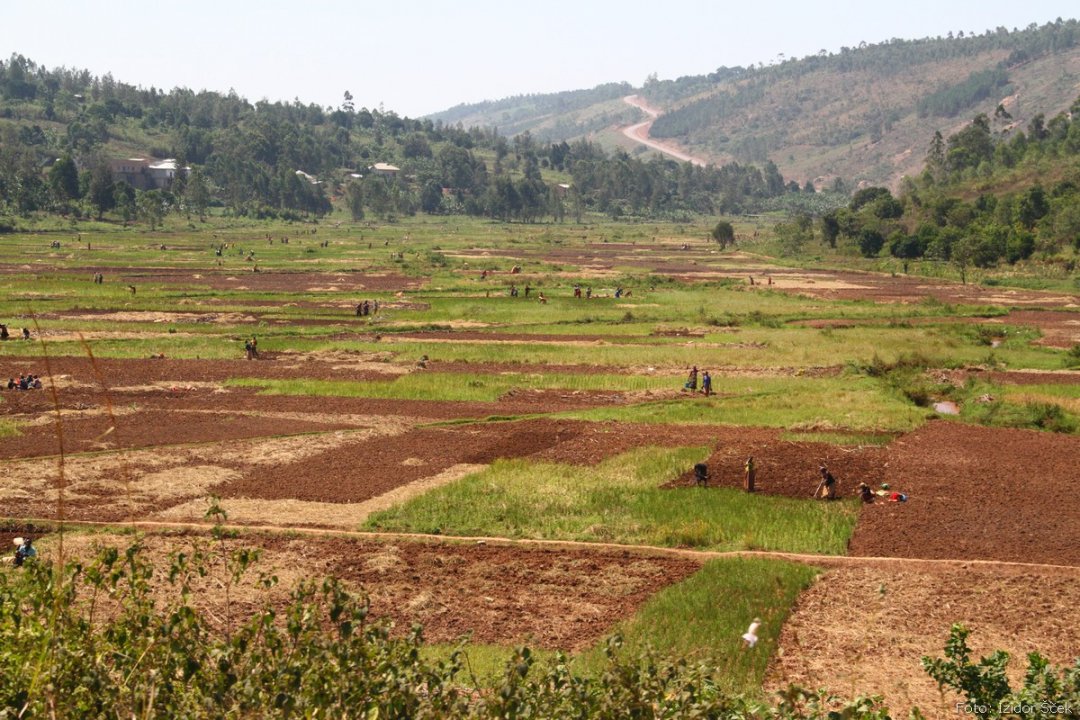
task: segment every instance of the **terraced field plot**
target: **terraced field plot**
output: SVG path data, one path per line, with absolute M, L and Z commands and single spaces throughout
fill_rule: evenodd
M 843 692 L 827 666 L 848 663 L 852 678 L 874 679 L 880 623 L 842 624 L 886 588 L 876 619 L 904 611 L 905 640 L 888 654 L 891 674 L 880 686 L 896 710 L 927 700 L 918 655 L 941 647 L 951 621 L 969 618 L 1002 645 L 1014 637 L 1048 638 L 1058 604 L 1001 605 L 988 620 L 974 611 L 980 598 L 1019 580 L 1067 594 L 1080 562 L 1074 486 L 1080 461 L 1080 372 L 1067 367 L 1065 350 L 1079 341 L 1080 311 L 1075 295 L 953 284 L 935 278 L 786 267 L 767 257 L 723 252 L 675 227 L 522 228 L 509 235 L 491 225 L 328 228 L 286 244 L 266 244 L 264 229 L 238 227 L 180 237 L 115 233 L 45 253 L 40 236 L 14 237 L 0 247 L 0 320 L 34 337 L 0 343 L 0 362 L 9 376 L 40 374 L 45 390 L 2 392 L 0 444 L 9 480 L 0 487 L 0 511 L 14 532 L 42 533 L 43 553 L 56 550 L 55 521 L 141 526 L 160 555 L 203 534 L 211 495 L 285 581 L 331 573 L 372 594 L 373 611 L 404 627 L 419 621 L 440 645 L 468 636 L 475 653 L 497 657 L 515 642 L 575 652 L 584 665 L 611 631 L 725 667 L 736 688 L 757 692 L 794 680 Z M 908 500 L 860 505 L 852 496 L 859 481 L 906 494 Z M 842 501 L 810 500 L 822 464 L 837 475 Z M 754 615 L 765 618 L 764 641 L 753 654 L 741 653 L 739 636 Z M 712 373 L 711 397 L 681 387 L 690 365 Z M 742 493 L 744 461 L 755 457 L 757 493 Z M 770 561 L 721 559 L 715 552 L 774 552 Z M 94 534 L 72 536 L 68 551 L 89 551 Z M 696 461 L 711 468 L 707 488 L 692 481 Z M 960 416 L 940 417 L 933 403 L 956 402 Z M 258 339 L 258 358 L 244 359 L 244 340 Z M 378 313 L 356 315 L 362 300 L 379 301 Z M 964 567 L 981 560 L 1027 564 L 1020 570 L 1004 565 Z M 932 604 L 934 593 L 948 594 L 952 613 Z M 649 613 L 666 614 L 673 628 L 660 628 Z M 223 239 L 233 245 L 221 259 L 212 251 Z M 827 597 L 830 619 L 813 628 Z

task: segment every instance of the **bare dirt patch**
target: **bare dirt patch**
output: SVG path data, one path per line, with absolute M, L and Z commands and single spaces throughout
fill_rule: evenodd
M 163 453 L 159 448 L 66 456 L 62 477 L 58 458 L 39 458 L 7 462 L 7 470 L 14 481 L 0 487 L 0 505 L 9 517 L 55 518 L 61 510 L 68 519 L 116 521 L 164 509 L 203 497 L 217 488 L 241 481 L 244 473 L 257 474 L 260 470 L 304 461 L 331 448 L 342 448 L 380 434 L 390 434 L 403 431 L 406 425 L 387 417 L 371 428 L 314 435 L 215 442 L 201 445 L 175 446 Z
M 819 467 L 825 464 L 837 479 L 839 495 L 851 495 L 860 481 L 876 486 L 882 482 L 885 475 L 886 450 L 879 446 L 845 446 L 828 443 L 796 442 L 782 439 L 781 431 L 755 428 L 729 428 L 718 437 L 717 449 L 706 461 L 710 474 L 709 487 L 743 488 L 746 458 L 753 456 L 755 463 L 755 492 L 768 495 L 779 495 L 804 499 L 811 497 L 820 480 Z M 687 487 L 695 484 L 694 471 L 689 469 L 668 487 Z
M 74 415 L 64 412 L 63 428 L 65 452 L 69 454 L 114 449 L 130 449 L 153 446 L 212 442 L 329 431 L 356 427 L 355 419 L 324 418 L 315 420 L 294 416 L 271 416 L 225 411 L 169 410 L 146 408 L 135 410 L 121 406 L 114 411 L 115 425 L 103 407 L 98 406 L 95 410 Z M 35 431 L 0 439 L 0 458 L 24 458 L 54 455 L 60 452 L 59 441 L 54 429 L 55 422 L 53 416 L 47 412 L 34 418 Z
M 920 665 L 921 656 L 940 657 L 952 623 L 961 622 L 973 631 L 969 640 L 975 659 L 1001 648 L 1012 654 L 1011 672 L 1014 683 L 1021 682 L 1027 653 L 1037 651 L 1059 664 L 1071 664 L 1076 654 L 1074 629 L 1080 624 L 1080 606 L 1073 601 L 1080 574 L 1043 574 L 1028 570 L 1011 573 L 976 566 L 945 568 L 921 567 L 908 569 L 893 567 L 851 567 L 830 570 L 800 597 L 780 636 L 779 650 L 770 667 L 765 687 L 778 690 L 794 683 L 808 687 L 827 687 L 834 692 L 854 696 L 868 690 L 882 694 L 895 717 L 905 717 L 910 706 L 918 706 L 928 718 L 956 718 L 956 703 L 964 701 L 961 696 L 942 695 Z
M 379 437 L 345 447 L 330 448 L 314 457 L 246 473 L 242 479 L 220 488 L 223 496 L 268 499 L 296 499 L 319 502 L 357 503 L 380 495 L 423 478 L 435 475 L 457 465 L 487 464 L 501 458 L 533 457 L 550 461 L 591 464 L 641 445 L 662 445 L 678 438 L 691 445 L 708 437 L 708 428 L 696 428 L 692 434 L 679 428 L 654 429 L 646 427 L 604 423 L 593 424 L 573 421 L 530 420 L 518 422 L 415 428 L 399 435 Z
M 292 499 L 268 500 L 264 499 L 230 498 L 225 504 L 230 523 L 262 526 L 280 524 L 287 517 L 289 525 L 316 528 L 356 529 L 374 512 L 386 509 L 435 488 L 482 470 L 485 466 L 477 464 L 458 464 L 430 477 L 425 477 L 359 503 L 316 502 Z M 157 513 L 155 518 L 180 522 L 201 522 L 209 505 L 209 497 L 201 497 Z
M 582 650 L 597 642 L 620 620 L 630 617 L 653 593 L 694 573 L 701 566 L 696 560 L 631 556 L 621 552 L 549 550 L 414 542 L 382 542 L 329 537 L 292 538 L 250 534 L 235 542 L 260 548 L 264 554 L 257 568 L 279 576 L 280 585 L 269 591 L 247 587 L 232 587 L 234 616 L 265 601 L 281 608 L 289 591 L 301 580 L 332 575 L 370 596 L 372 616 L 393 621 L 396 634 L 405 634 L 414 623 L 423 623 L 426 641 L 447 644 L 468 635 L 475 643 L 524 644 L 547 649 Z M 150 559 L 163 568 L 169 552 L 195 540 L 195 536 L 150 536 L 143 539 Z M 224 618 L 223 586 L 213 576 L 192 594 L 197 604 Z M 110 536 L 76 536 L 65 539 L 65 548 L 79 556 L 90 556 L 94 544 L 103 541 L 124 547 L 127 539 Z M 43 542 L 42 553 L 48 553 L 49 545 Z
M 1070 565 L 1080 565 L 1080 525 L 1077 519 L 1076 482 L 1080 465 L 1080 436 L 971 426 L 956 422 L 936 421 L 895 441 L 889 446 L 885 479 L 894 489 L 909 495 L 906 503 L 879 502 L 864 507 L 849 547 L 852 555 L 933 558 L 988 559 Z

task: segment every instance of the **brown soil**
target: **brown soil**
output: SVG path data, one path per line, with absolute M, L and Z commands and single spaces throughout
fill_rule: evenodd
M 882 694 L 894 717 L 904 717 L 914 704 L 929 718 L 954 718 L 964 714 L 955 710 L 962 697 L 940 692 L 918 662 L 922 656 L 941 657 L 951 624 L 959 621 L 973 631 L 969 640 L 975 660 L 1001 648 L 1012 654 L 1010 673 L 1014 687 L 1022 682 L 1026 653 L 1037 651 L 1059 664 L 1070 665 L 1076 657 L 1075 628 L 1080 626 L 1080 605 L 1074 602 L 1079 576 L 1029 571 L 1010 573 L 974 565 L 963 567 L 850 567 L 829 570 L 800 598 L 780 633 L 779 650 L 768 671 L 766 689 L 781 690 L 791 683 L 813 688 L 824 687 L 850 697 L 871 691 Z
M 372 617 L 393 621 L 398 635 L 403 635 L 416 623 L 423 624 L 426 641 L 447 644 L 468 635 L 476 643 L 525 644 L 541 648 L 579 650 L 594 644 L 658 590 L 687 577 L 701 566 L 695 559 L 649 558 L 602 550 L 570 551 L 414 542 L 383 542 L 330 537 L 293 538 L 252 534 L 243 536 L 243 544 L 260 548 L 264 554 L 256 569 L 277 575 L 281 583 L 271 591 L 244 586 L 233 588 L 234 616 L 265 601 L 281 608 L 288 593 L 300 580 L 333 575 L 370 597 Z M 144 539 L 149 558 L 164 562 L 169 552 L 196 540 L 196 536 L 150 535 Z M 66 551 L 88 556 L 97 542 L 125 545 L 126 539 L 114 536 L 74 536 L 65 540 Z M 193 592 L 196 603 L 223 618 L 221 592 Z M 41 541 L 42 552 L 48 552 L 50 541 Z M 217 580 L 208 578 L 208 590 Z
M 956 371 L 939 371 L 945 377 L 951 380 L 955 384 L 961 387 L 968 378 L 1004 385 L 1080 385 L 1080 371 L 1063 370 L 1059 371 L 1024 371 L 1020 370 L 998 371 L 986 371 L 975 369 L 967 369 Z
M 977 427 L 946 421 L 936 421 L 895 441 L 889 448 L 885 478 L 893 490 L 909 495 L 907 503 L 879 502 L 864 507 L 849 547 L 855 555 L 931 558 L 987 559 L 1080 565 L 1080 525 L 1076 521 L 1076 482 L 1080 459 L 1080 436 L 1020 430 Z
M 176 285 L 196 287 L 207 287 L 217 290 L 233 290 L 246 289 L 255 292 L 298 292 L 318 288 L 324 291 L 358 292 L 363 290 L 376 291 L 393 291 L 419 288 L 425 283 L 425 279 L 384 272 L 373 273 L 355 272 L 325 273 L 315 272 L 289 272 L 266 270 L 254 273 L 250 264 L 238 262 L 227 268 L 202 268 L 185 271 L 174 268 L 157 267 L 120 268 L 109 266 L 87 266 L 79 268 L 79 272 L 89 279 L 96 271 L 104 274 L 106 283 L 116 283 L 124 285 Z M 26 273 L 26 269 L 17 265 L 6 265 L 0 272 Z
M 1012 312 L 1004 318 L 987 320 L 986 322 L 1000 322 L 1009 324 L 1034 326 L 1039 329 L 1043 336 L 1036 343 L 1052 347 L 1069 348 L 1080 343 L 1080 312 L 1045 311 L 1025 310 Z M 1073 296 L 1073 303 L 1077 303 L 1077 298 Z
M 878 446 L 842 446 L 826 443 L 794 442 L 780 439 L 781 431 L 749 428 L 730 428 L 718 437 L 718 449 L 706 461 L 710 474 L 709 487 L 727 487 L 743 489 L 746 458 L 753 456 L 755 461 L 755 491 L 767 495 L 779 495 L 805 499 L 811 497 L 820 480 L 819 467 L 825 464 L 837 479 L 840 496 L 852 494 L 858 483 L 865 482 L 875 487 L 885 480 L 886 450 Z M 696 484 L 693 470 L 688 470 L 668 487 L 685 487 Z
M 244 474 L 243 478 L 217 489 L 223 496 L 274 499 L 292 498 L 322 502 L 357 503 L 461 464 L 488 464 L 498 459 L 531 457 L 554 462 L 590 465 L 640 446 L 705 443 L 717 429 L 705 427 L 682 428 L 676 427 L 659 428 L 612 423 L 589 423 L 573 421 L 529 420 L 516 422 L 440 427 L 415 428 L 399 435 L 382 436 L 356 444 L 329 449 L 321 454 L 295 462 Z
M 377 401 L 382 407 L 365 406 L 366 413 L 347 399 L 258 397 L 229 395 L 230 402 L 249 400 L 251 413 L 186 410 L 157 411 L 144 408 L 133 414 L 119 414 L 114 432 L 108 432 L 109 420 L 101 412 L 65 419 L 65 512 L 68 519 L 115 520 L 183 507 L 187 518 L 210 492 L 227 498 L 267 501 L 261 512 L 257 504 L 244 511 L 255 522 L 287 526 L 301 522 L 279 502 L 357 504 L 420 481 L 427 482 L 456 467 L 485 465 L 499 458 L 533 457 L 540 460 L 589 465 L 640 446 L 707 444 L 723 430 L 706 426 L 677 427 L 547 420 L 418 427 L 418 418 L 390 413 L 403 410 L 397 402 Z M 56 458 L 56 435 L 43 423 L 40 430 L 0 442 L 0 451 L 10 458 L 30 458 L 13 468 L 26 481 L 0 491 L 0 501 L 10 517 L 54 517 L 59 490 Z M 197 403 L 221 398 L 213 395 L 203 398 L 182 397 L 174 401 Z M 346 523 L 360 511 L 355 508 L 339 513 Z M 73 450 L 114 450 L 101 454 L 73 454 Z M 449 410 L 460 411 L 468 403 L 445 404 Z M 341 522 L 313 522 L 322 526 L 340 526 Z M 303 506 L 308 516 L 318 508 Z M 416 408 L 437 404 L 411 403 Z

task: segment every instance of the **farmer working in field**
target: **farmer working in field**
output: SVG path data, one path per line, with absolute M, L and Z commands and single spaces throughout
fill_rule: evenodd
M 745 472 L 744 483 L 744 488 L 746 492 L 750 493 L 754 492 L 755 486 L 755 478 L 756 470 L 754 462 L 754 458 L 751 456 L 746 460 L 744 468 Z
M 859 484 L 856 492 L 864 504 L 871 504 L 874 500 L 874 494 L 869 485 L 864 482 Z
M 696 391 L 698 380 L 698 368 L 694 365 L 689 373 L 684 387 L 692 392 Z
M 826 466 L 822 465 L 819 469 L 821 475 L 821 479 L 814 493 L 814 497 L 819 497 L 823 499 L 832 500 L 836 499 L 836 479 L 829 471 Z
M 695 481 L 698 485 L 703 487 L 707 485 L 709 477 L 708 469 L 706 463 L 697 463 L 694 467 Z
M 14 565 L 17 567 L 22 566 L 25 560 L 36 557 L 37 553 L 36 548 L 33 547 L 31 538 L 15 538 L 15 543 L 16 547 L 14 559 Z

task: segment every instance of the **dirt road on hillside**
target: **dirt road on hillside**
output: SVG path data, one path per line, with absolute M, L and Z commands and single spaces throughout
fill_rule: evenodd
M 637 95 L 623 97 L 624 102 L 643 111 L 649 116 L 648 120 L 624 128 L 623 133 L 627 138 L 682 161 L 690 162 L 694 165 L 704 167 L 707 163 L 701 159 L 687 154 L 677 149 L 670 144 L 657 141 L 649 138 L 649 132 L 654 120 L 660 115 L 659 111 L 647 104 L 644 99 Z

